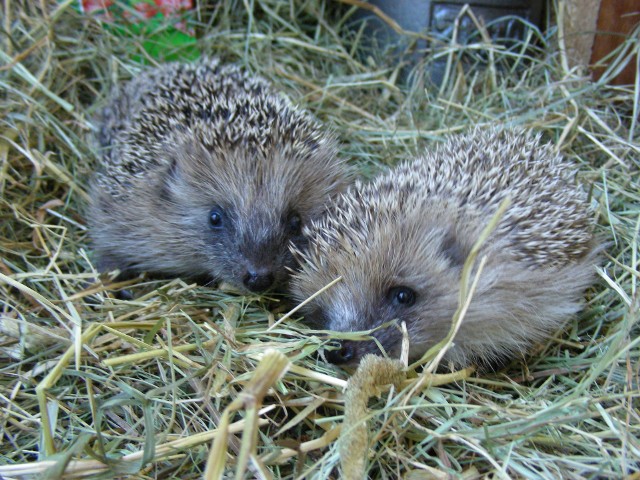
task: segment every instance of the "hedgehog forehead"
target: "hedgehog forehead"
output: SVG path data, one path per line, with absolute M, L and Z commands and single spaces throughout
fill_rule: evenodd
M 307 233 L 320 250 L 342 249 L 347 247 L 355 252 L 365 251 L 371 248 L 372 242 L 379 241 L 384 242 L 397 231 L 401 233 L 408 229 L 412 229 L 416 218 L 421 218 L 420 211 L 427 200 L 418 186 L 417 179 L 410 171 L 395 171 L 377 177 L 370 183 L 358 181 L 334 202 L 327 206 L 327 212 L 321 220 L 314 223 Z
M 406 237 L 399 231 L 378 232 L 365 248 L 355 251 L 348 245 L 325 252 L 318 252 L 312 238 L 302 269 L 292 277 L 292 291 L 299 302 L 317 292 L 340 276 L 340 281 L 314 299 L 307 310 L 312 312 L 318 309 L 322 312 L 328 327 L 337 330 L 361 330 L 374 326 L 366 322 L 388 320 L 389 293 L 392 288 L 402 286 L 414 289 L 422 300 L 428 299 L 444 275 L 448 280 L 453 271 L 439 249 L 443 233 L 437 230 L 424 233 L 416 230 L 405 229 Z
M 241 148 L 237 148 L 223 152 L 214 150 L 206 151 L 201 149 L 198 153 L 198 158 L 189 158 L 184 168 L 184 180 L 191 188 L 192 194 L 198 196 L 200 200 L 226 205 L 237 211 L 240 216 L 255 212 L 269 216 L 274 212 L 278 215 L 289 207 L 290 199 L 295 199 L 296 195 L 291 191 L 295 186 L 287 185 L 286 175 L 276 176 L 270 163 L 261 153 Z M 289 187 L 287 196 L 280 187 Z
M 342 283 L 349 285 L 350 290 L 371 292 L 371 296 L 380 296 L 393 286 L 405 285 L 417 289 L 424 288 L 431 280 L 449 267 L 443 244 L 449 233 L 450 223 L 455 222 L 449 209 L 425 203 L 417 205 L 414 210 L 406 210 L 397 215 L 389 216 L 382 223 L 379 217 L 360 218 L 360 224 L 346 222 L 344 218 L 333 215 L 324 219 L 305 231 L 309 238 L 308 249 L 298 257 L 302 259 L 304 274 L 314 291 L 339 276 L 343 277 Z
M 324 169 L 309 169 L 307 165 L 295 159 L 278 158 L 291 154 L 288 150 L 277 149 L 268 153 L 273 158 L 264 158 L 265 152 L 252 151 L 241 147 L 223 152 L 206 150 L 201 143 L 179 146 L 179 163 L 172 186 L 174 191 L 180 194 L 179 204 L 207 210 L 215 206 L 221 207 L 232 217 L 237 237 L 288 239 L 287 222 L 293 215 L 298 215 L 304 224 L 320 214 L 323 201 L 342 179 L 340 164 L 334 161 Z M 325 151 L 325 157 L 330 155 Z M 319 162 L 326 159 L 321 157 Z

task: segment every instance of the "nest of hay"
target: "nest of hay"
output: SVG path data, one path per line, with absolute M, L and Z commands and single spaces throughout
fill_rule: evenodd
M 639 309 L 640 154 L 639 87 L 611 87 L 605 82 L 640 49 L 637 33 L 626 41 L 602 79 L 596 83 L 569 68 L 554 27 L 528 38 L 528 48 L 506 50 L 485 41 L 470 46 L 448 45 L 436 53 L 448 61 L 448 78 L 441 88 L 428 87 L 420 67 L 404 83 L 402 67 L 387 56 L 387 62 L 358 54 L 359 36 L 346 26 L 353 9 L 335 2 L 258 0 L 247 2 L 216 2 L 197 8 L 188 19 L 196 40 L 175 50 L 159 48 L 166 58 L 206 54 L 236 62 L 265 77 L 331 127 L 343 139 L 343 152 L 366 177 L 441 140 L 445 133 L 466 130 L 472 125 L 511 124 L 537 129 L 580 167 L 579 179 L 589 189 L 605 251 L 598 282 L 588 293 L 584 312 L 536 350 L 497 371 L 436 377 L 431 368 L 407 370 L 393 362 L 367 367 L 350 381 L 348 373 L 322 361 L 318 353 L 331 339 L 306 327 L 295 314 L 278 321 L 289 310 L 282 298 L 247 296 L 173 280 L 136 279 L 118 284 L 95 272 L 83 212 L 88 178 L 99 162 L 91 143 L 92 117 L 114 85 L 159 60 L 150 53 L 144 30 L 126 35 L 75 9 L 75 1 L 47 2 L 5 0 L 0 55 L 0 250 L 0 476 L 4 478 L 309 478 L 353 478 L 366 470 L 370 478 L 596 478 L 621 478 L 640 469 Z M 462 55 L 471 60 L 471 69 L 459 68 Z M 129 300 L 115 294 L 125 287 L 133 294 Z

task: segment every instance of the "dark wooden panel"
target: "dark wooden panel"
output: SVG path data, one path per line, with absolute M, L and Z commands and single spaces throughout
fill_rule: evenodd
M 622 44 L 625 39 L 640 22 L 640 2 L 636 0 L 602 0 L 601 2 L 597 26 L 598 33 L 595 37 L 591 59 L 591 64 L 595 63 L 606 56 L 617 47 Z M 625 70 L 611 82 L 620 85 L 634 83 L 637 75 L 637 62 L 634 60 L 628 64 Z M 599 78 L 603 74 L 604 68 L 593 68 L 595 78 Z

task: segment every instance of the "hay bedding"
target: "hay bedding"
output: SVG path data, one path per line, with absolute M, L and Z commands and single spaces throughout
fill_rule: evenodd
M 589 187 L 598 218 L 598 234 L 608 243 L 598 283 L 588 292 L 585 312 L 529 356 L 492 373 L 436 377 L 421 369 L 405 371 L 394 363 L 366 367 L 381 377 L 362 374 L 352 382 L 362 393 L 344 392 L 348 375 L 318 359 L 316 352 L 328 341 L 320 332 L 311 332 L 293 316 L 278 322 L 287 309 L 280 298 L 248 297 L 173 280 L 138 279 L 116 284 L 94 270 L 82 211 L 88 176 L 98 162 L 89 141 L 92 114 L 116 81 L 136 75 L 142 62 L 153 63 L 143 32 L 125 36 L 77 12 L 72 1 L 3 0 L 0 76 L 2 115 L 0 135 L 0 315 L 0 475 L 4 478 L 282 478 L 340 478 L 340 453 L 350 466 L 343 474 L 357 476 L 366 468 L 370 478 L 615 478 L 636 476 L 640 465 L 638 287 L 640 212 L 638 86 L 623 88 L 594 83 L 567 69 L 554 29 L 535 39 L 535 55 L 504 51 L 490 44 L 444 47 L 437 53 L 451 59 L 449 80 L 442 89 L 425 88 L 418 73 L 406 89 L 394 63 L 356 56 L 355 40 L 344 25 L 350 10 L 328 1 L 285 2 L 261 0 L 216 3 L 197 9 L 189 20 L 199 40 L 182 51 L 159 48 L 164 55 L 215 54 L 264 75 L 341 134 L 345 153 L 366 177 L 438 140 L 446 132 L 463 130 L 474 124 L 510 123 L 538 129 L 581 166 L 579 178 Z M 637 30 L 618 53 L 605 79 L 640 49 Z M 489 68 L 462 73 L 455 63 L 462 56 L 490 60 Z M 113 293 L 127 287 L 134 297 L 123 301 Z M 350 432 L 362 440 L 345 449 Z

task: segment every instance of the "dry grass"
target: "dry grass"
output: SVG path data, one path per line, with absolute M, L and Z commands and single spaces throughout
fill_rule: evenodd
M 274 324 L 285 311 L 281 299 L 239 296 L 182 282 L 138 279 L 125 285 L 110 285 L 94 269 L 82 213 L 87 179 L 98 160 L 88 141 L 92 128 L 91 117 L 116 80 L 129 78 L 142 67 L 134 59 L 146 58 L 140 37 L 121 38 L 75 11 L 71 0 L 57 3 L 3 0 L 0 60 L 0 301 L 0 475 L 4 478 L 220 478 L 340 478 L 339 438 L 345 410 L 346 373 L 321 361 L 316 353 L 328 340 L 293 318 Z M 435 54 L 451 60 L 448 83 L 442 89 L 424 88 L 418 69 L 408 89 L 399 80 L 397 65 L 359 58 L 344 23 L 349 9 L 334 2 L 255 0 L 211 3 L 215 9 L 197 11 L 198 51 L 236 61 L 267 77 L 337 131 L 344 142 L 343 152 L 367 176 L 441 139 L 445 132 L 463 130 L 474 124 L 519 124 L 539 130 L 580 166 L 580 179 L 589 187 L 598 218 L 598 232 L 608 244 L 598 283 L 587 293 L 588 304 L 582 315 L 525 359 L 518 359 L 498 372 L 478 374 L 452 384 L 410 370 L 396 387 L 379 389 L 360 413 L 366 421 L 364 450 L 353 449 L 350 461 L 363 463 L 371 478 L 549 478 L 621 478 L 640 469 L 640 340 L 637 336 L 639 311 L 640 141 L 638 101 L 640 86 L 622 88 L 589 81 L 566 69 L 553 32 L 535 39 L 538 51 L 527 60 L 522 52 L 506 52 L 490 44 L 444 46 Z M 455 61 L 461 56 L 489 58 L 489 67 L 462 74 Z M 640 50 L 637 30 L 616 58 L 619 66 Z M 134 299 L 118 300 L 112 291 L 128 287 Z

